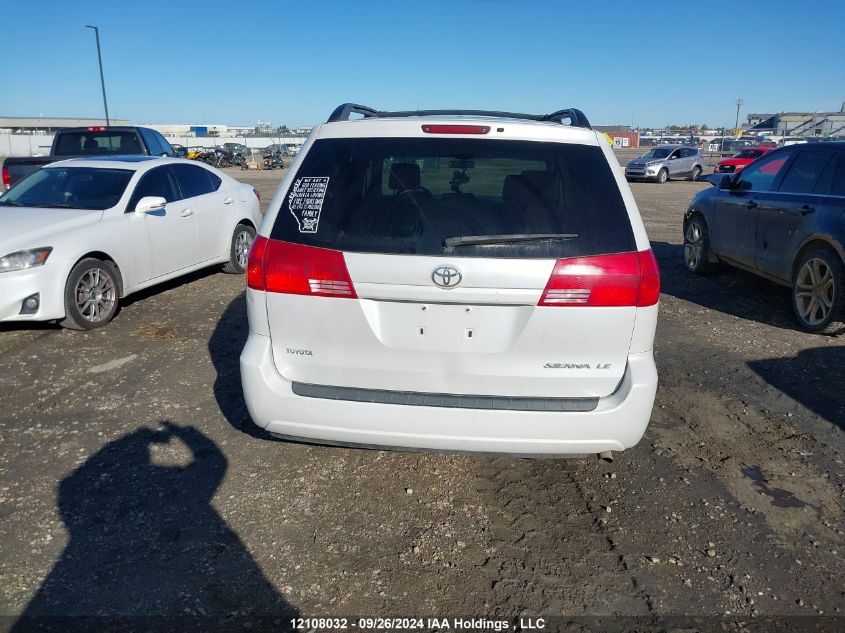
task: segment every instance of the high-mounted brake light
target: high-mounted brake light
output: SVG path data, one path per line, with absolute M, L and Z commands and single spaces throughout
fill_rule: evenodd
M 2 181 L 5 189 L 9 189 L 11 186 L 11 180 L 9 168 L 6 166 L 2 166 Z
M 659 298 L 659 271 L 652 250 L 647 251 L 558 259 L 538 305 L 543 306 L 564 306 L 568 307 L 589 306 L 596 307 L 629 306 L 644 307 L 656 304 Z
M 487 134 L 490 130 L 490 126 L 455 124 L 443 124 L 441 125 L 423 125 L 421 130 L 425 133 L 438 134 Z
M 86 131 L 91 132 L 99 132 L 108 130 L 108 127 L 104 126 L 92 126 L 86 128 Z
M 341 298 L 358 298 L 341 251 L 300 245 L 282 241 L 268 240 L 266 246 L 263 261 L 263 288 L 268 292 Z

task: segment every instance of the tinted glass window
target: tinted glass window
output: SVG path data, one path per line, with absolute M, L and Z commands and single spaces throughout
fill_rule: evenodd
M 840 153 L 838 161 L 838 165 L 833 180 L 831 193 L 835 195 L 845 196 L 845 153 Z
M 160 156 L 163 152 L 157 139 L 154 134 L 150 130 L 142 128 L 138 130 L 147 146 L 150 155 L 156 156 Z
M 217 191 L 220 187 L 222 183 L 222 179 L 215 174 L 207 170 L 204 170 L 209 178 L 210 179 L 212 191 Z
M 51 207 L 102 210 L 116 205 L 122 196 L 134 172 L 127 170 L 84 168 L 63 168 L 56 167 L 40 169 L 20 181 L 0 198 L 0 205 L 4 204 L 40 207 Z
M 179 199 L 178 191 L 173 176 L 169 167 L 158 167 L 146 173 L 138 184 L 128 206 L 128 211 L 132 211 L 139 200 L 144 197 L 149 196 L 164 197 L 168 203 Z
M 796 159 L 789 168 L 779 188 L 780 191 L 792 193 L 811 193 L 820 176 L 833 157 L 835 152 L 829 151 L 813 150 L 815 151 L 801 151 Z
M 144 154 L 143 149 L 134 131 L 124 131 L 120 132 L 105 130 L 103 131 L 69 132 L 59 132 L 57 136 L 55 155 L 60 156 L 100 155 L 109 154 Z
M 183 198 L 193 197 L 203 195 L 214 191 L 211 180 L 209 177 L 209 172 L 201 167 L 190 165 L 174 165 L 172 168 L 175 174 L 179 184 Z
M 837 166 L 837 160 L 835 157 L 827 163 L 827 165 L 822 172 L 815 184 L 812 191 L 813 194 L 822 195 L 827 195 L 831 194 L 834 179 Z
M 743 190 L 760 191 L 770 191 L 776 179 L 781 172 L 785 164 L 792 154 L 781 152 L 761 159 L 757 162 L 743 169 L 737 183 L 738 187 Z
M 387 138 L 383 139 L 328 139 L 317 141 L 307 155 L 283 201 L 271 235 L 275 239 L 347 251 L 431 255 L 546 258 L 637 250 L 627 212 L 610 166 L 598 147 L 567 144 L 496 140 L 425 138 Z M 483 245 L 445 246 L 446 238 L 470 236 L 509 236 L 526 234 L 575 234 L 578 238 Z
M 169 157 L 175 156 L 175 152 L 173 148 L 169 142 L 159 133 L 157 131 L 153 131 L 153 133 L 157 139 L 161 148 L 163 154 L 167 155 Z

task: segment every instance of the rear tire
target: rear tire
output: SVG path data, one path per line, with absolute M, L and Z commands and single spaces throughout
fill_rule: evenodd
M 668 174 L 668 170 L 664 168 L 662 168 L 658 173 L 657 178 L 657 182 L 661 184 L 665 183 L 667 182 L 669 178 Z
M 231 274 L 242 274 L 246 272 L 248 254 L 257 231 L 250 226 L 243 224 L 238 224 L 235 229 L 232 236 L 230 248 L 230 259 L 223 267 L 223 272 Z
M 686 268 L 693 273 L 701 275 L 713 272 L 716 267 L 710 260 L 712 256 L 709 240 L 709 232 L 703 216 L 695 215 L 684 225 L 684 263 Z
M 65 310 L 65 319 L 59 324 L 67 329 L 89 330 L 104 326 L 113 318 L 118 309 L 120 290 L 118 273 L 113 263 L 93 258 L 86 258 L 75 265 L 67 279 L 64 296 Z
M 701 175 L 702 171 L 701 167 L 696 166 L 693 170 L 690 177 L 690 180 L 694 182 L 698 181 Z
M 832 334 L 842 329 L 843 325 L 842 320 L 845 316 L 845 267 L 836 252 L 825 247 L 808 251 L 801 259 L 795 271 L 792 286 L 792 302 L 794 314 L 799 325 L 805 331 L 824 334 Z

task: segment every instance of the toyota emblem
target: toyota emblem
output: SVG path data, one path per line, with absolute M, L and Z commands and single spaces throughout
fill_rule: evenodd
M 445 288 L 452 288 L 458 285 L 462 279 L 462 274 L 455 266 L 438 266 L 432 273 L 431 277 L 433 282 L 438 286 Z

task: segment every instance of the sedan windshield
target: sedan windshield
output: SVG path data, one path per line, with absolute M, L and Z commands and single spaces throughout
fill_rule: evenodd
M 121 198 L 134 172 L 129 170 L 92 168 L 88 167 L 51 167 L 38 170 L 20 181 L 0 198 L 0 205 L 15 206 L 102 210 L 115 206 Z
M 674 150 L 671 148 L 654 148 L 640 158 L 647 159 L 659 159 L 666 158 Z

